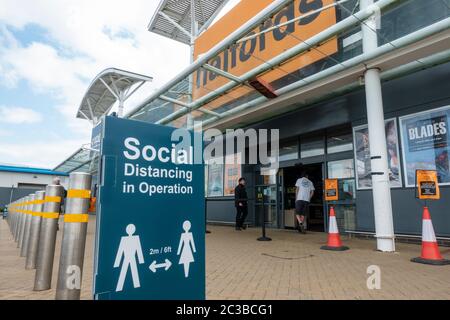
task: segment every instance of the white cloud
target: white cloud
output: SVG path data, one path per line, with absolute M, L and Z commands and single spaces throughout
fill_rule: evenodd
M 8 137 L 12 136 L 12 132 L 8 130 L 5 130 L 0 128 L 0 138 L 4 137 Z
M 31 124 L 41 122 L 43 118 L 41 114 L 33 110 L 28 108 L 18 107 L 12 107 L 0 106 L 0 123 L 19 124 Z
M 8 26 L 21 29 L 32 24 L 38 25 L 46 31 L 46 37 L 51 40 L 50 44 L 36 42 L 23 46 L 4 28 L 0 32 L 3 36 L 4 49 L 0 49 L 0 67 L 4 80 L 10 84 L 23 78 L 39 93 L 47 92 L 61 101 L 57 108 L 66 116 L 68 121 L 72 121 L 83 95 L 91 80 L 103 69 L 114 67 L 149 75 L 154 77 L 152 88 L 161 86 L 186 66 L 189 60 L 187 46 L 148 32 L 146 27 L 159 1 L 137 0 L 130 0 L 125 7 L 122 2 L 102 0 L 90 1 L 84 0 L 75 2 L 67 0 L 50 1 L 46 0 L 31 1 L 25 6 L 21 5 L 15 0 L 0 0 L 0 22 Z
M 122 1 L 98 0 L 36 0 L 30 1 L 0 0 L 0 85 L 9 88 L 17 87 L 21 81 L 25 81 L 35 93 L 53 98 L 55 102 L 54 108 L 60 115 L 61 121 L 76 139 L 71 143 L 60 144 L 57 139 L 45 148 L 50 148 L 51 159 L 56 158 L 61 161 L 82 144 L 89 141 L 91 126 L 89 122 L 75 118 L 76 112 L 85 92 L 93 78 L 104 69 L 113 67 L 152 76 L 155 81 L 146 85 L 131 99 L 126 103 L 125 113 L 131 109 L 172 78 L 189 64 L 189 48 L 185 45 L 149 32 L 147 26 L 160 0 L 128 0 L 125 6 Z M 8 146 L 9 154 L 14 153 L 18 162 L 26 164 L 31 161 L 32 165 L 40 163 L 45 152 L 40 152 L 38 143 L 27 146 Z M 30 29 L 44 31 L 40 37 L 33 34 L 34 38 L 22 43 L 14 31 L 19 30 L 23 34 Z M 1 145 L 0 160 L 5 156 L 5 145 Z M 31 151 L 21 154 L 14 152 L 24 149 Z M 233 5 L 239 0 L 232 0 Z M 42 130 L 49 130 L 43 126 Z
M 7 159 L 8 164 L 9 163 L 20 165 L 33 166 L 52 169 L 70 155 L 86 141 L 75 139 L 73 140 L 55 140 L 51 143 L 41 142 L 36 142 L 24 144 L 18 144 L 13 142 L 7 143 L 0 142 L 0 159 Z
M 89 122 L 75 118 L 76 112 L 85 92 L 93 78 L 104 69 L 114 67 L 153 76 L 154 82 L 146 86 L 131 100 L 126 104 L 126 111 L 132 108 L 155 90 L 173 77 L 189 63 L 189 49 L 184 45 L 148 32 L 146 27 L 159 1 L 153 0 L 129 0 L 126 5 L 119 1 L 98 0 L 94 1 L 88 0 L 73 1 L 67 0 L 39 0 L 27 1 L 26 5 L 16 0 L 0 0 L 0 85 L 9 88 L 17 87 L 20 81 L 25 81 L 35 93 L 50 97 L 56 101 L 54 107 L 61 117 L 61 121 L 76 139 L 76 143 L 59 144 L 58 139 L 49 143 L 50 153 L 60 162 L 82 144 L 89 141 L 91 126 Z M 39 143 L 28 146 L 21 145 L 1 146 L 0 157 L 10 160 L 11 154 L 19 150 L 29 150 L 29 153 L 17 153 L 16 162 L 36 164 L 42 163 L 42 156 L 47 153 L 39 151 Z M 44 30 L 44 35 L 30 39 L 25 44 L 16 38 L 14 31 L 19 29 L 23 34 L 30 29 Z M 9 158 L 6 154 L 5 146 L 9 152 Z M 68 145 L 72 150 L 66 150 Z

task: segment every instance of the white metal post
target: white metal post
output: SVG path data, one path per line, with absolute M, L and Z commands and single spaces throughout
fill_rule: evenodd
M 380 69 L 368 69 L 365 73 L 366 101 L 367 107 L 367 114 L 370 142 L 371 169 L 374 211 L 376 237 L 377 239 L 377 250 L 384 252 L 395 252 L 395 242 L 393 222 L 392 205 L 388 163 L 384 113 L 380 73 Z M 377 49 L 378 45 L 377 26 L 377 21 L 380 17 L 375 14 L 362 24 L 363 44 L 364 53 L 369 53 Z M 365 10 L 370 6 L 374 5 L 374 0 L 360 0 L 360 10 Z
M 123 118 L 124 110 L 124 101 L 125 99 L 123 91 L 119 92 L 119 97 L 118 116 L 119 118 Z
M 190 63 L 191 65 L 194 61 L 194 56 L 195 40 L 197 36 L 197 27 L 195 9 L 195 0 L 191 0 L 191 30 L 190 53 Z M 190 104 L 192 103 L 193 99 L 193 83 L 194 79 L 193 74 L 192 72 L 189 76 L 188 102 Z M 187 128 L 193 128 L 193 116 L 191 111 L 187 115 Z

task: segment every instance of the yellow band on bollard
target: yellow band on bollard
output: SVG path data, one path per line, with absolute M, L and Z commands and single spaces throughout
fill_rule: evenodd
M 67 198 L 80 198 L 89 199 L 91 196 L 91 191 L 89 190 L 83 190 L 71 189 L 73 190 L 68 190 L 67 194 Z
M 87 223 L 89 218 L 89 215 L 87 214 L 67 214 L 67 212 L 64 216 L 64 222 L 67 223 Z
M 39 204 L 37 205 L 41 204 L 44 204 L 45 202 L 45 200 L 36 200 L 35 199 L 34 204 Z
M 42 213 L 42 218 L 51 219 L 58 219 L 59 217 L 59 213 L 55 212 L 46 212 Z
M 57 196 L 46 196 L 45 198 L 45 202 L 49 202 L 60 203 L 61 201 L 61 197 Z
M 40 217 L 41 216 L 41 212 L 31 212 L 32 217 L 33 216 Z

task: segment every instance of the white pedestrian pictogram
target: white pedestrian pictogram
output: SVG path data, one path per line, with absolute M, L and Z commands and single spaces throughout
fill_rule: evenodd
M 134 288 L 140 288 L 140 283 L 138 269 L 137 270 L 136 254 L 139 264 L 144 264 L 144 259 L 142 249 L 139 236 L 134 235 L 136 228 L 134 224 L 129 224 L 126 228 L 126 232 L 129 236 L 122 236 L 114 264 L 114 268 L 119 267 L 123 257 L 123 261 L 121 270 L 116 289 L 116 292 L 122 291 L 126 277 L 129 267 L 131 270 L 131 274 Z
M 183 224 L 183 228 L 185 232 L 181 234 L 177 255 L 181 254 L 180 258 L 179 263 L 184 265 L 184 273 L 186 278 L 189 277 L 189 269 L 190 263 L 194 262 L 194 258 L 193 255 L 196 251 L 193 235 L 190 231 L 191 227 L 191 222 L 186 220 Z

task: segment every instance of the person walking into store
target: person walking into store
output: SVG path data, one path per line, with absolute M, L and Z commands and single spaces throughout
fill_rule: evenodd
M 296 216 L 298 223 L 298 231 L 302 233 L 306 233 L 306 218 L 308 214 L 308 208 L 312 197 L 313 197 L 315 189 L 313 184 L 308 178 L 307 172 L 302 172 L 301 177 L 297 181 L 295 185 L 296 187 L 296 201 L 295 205 L 296 209 Z
M 236 223 L 235 227 L 237 231 L 241 231 L 242 229 L 246 230 L 246 226 L 244 224 L 246 218 L 248 214 L 247 194 L 245 186 L 246 182 L 245 178 L 240 178 L 239 183 L 236 187 L 234 191 L 235 198 L 236 216 Z

